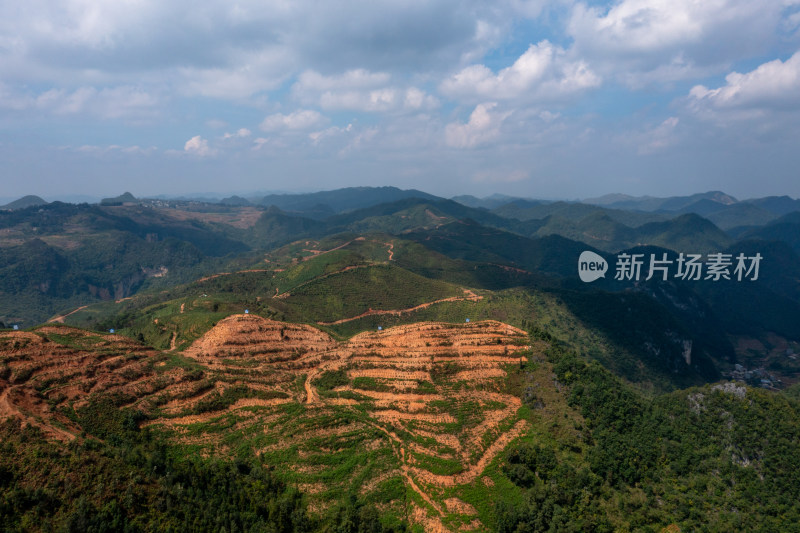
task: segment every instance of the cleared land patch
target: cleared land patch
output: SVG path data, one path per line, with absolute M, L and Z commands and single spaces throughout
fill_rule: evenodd
M 281 322 L 247 314 L 226 316 L 182 353 L 152 350 L 122 336 L 96 333 L 53 324 L 31 332 L 11 332 L 0 334 L 0 418 L 17 417 L 59 439 L 68 441 L 80 434 L 82 419 L 65 416 L 69 406 L 79 413 L 92 399 L 108 394 L 118 406 L 130 406 L 146 412 L 146 424 L 201 456 L 259 453 L 272 464 L 287 465 L 281 471 L 286 480 L 308 489 L 314 509 L 327 509 L 346 493 L 370 490 L 379 504 L 430 527 L 445 531 L 449 516 L 473 517 L 471 505 L 449 496 L 454 487 L 482 484 L 480 478 L 508 444 L 530 428 L 519 413 L 521 401 L 506 389 L 508 367 L 526 359 L 530 343 L 524 331 L 496 321 L 456 324 L 426 322 L 361 333 L 342 343 L 312 326 Z M 408 489 L 414 496 L 409 508 L 404 495 Z

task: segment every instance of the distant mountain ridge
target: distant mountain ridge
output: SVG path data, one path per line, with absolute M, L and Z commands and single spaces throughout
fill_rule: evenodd
M 610 208 L 625 209 L 645 211 L 679 211 L 702 200 L 706 200 L 723 205 L 731 205 L 739 202 L 736 198 L 720 191 L 711 191 L 704 193 L 699 193 L 687 196 L 666 197 L 662 198 L 649 196 L 635 197 L 622 194 L 611 194 L 596 198 L 585 199 L 582 203 L 597 205 Z
M 48 202 L 40 197 L 35 195 L 27 195 L 0 207 L 0 209 L 8 210 L 12 210 L 23 209 L 29 207 L 44 205 L 48 205 Z
M 116 197 L 107 198 L 101 199 L 100 205 L 107 206 L 113 206 L 122 205 L 126 203 L 137 203 L 138 199 L 130 192 L 126 192 L 121 195 Z
M 275 206 L 286 212 L 303 214 L 307 212 L 325 212 L 327 207 L 328 214 L 341 213 L 385 203 L 411 198 L 417 198 L 433 200 L 440 200 L 440 197 L 414 189 L 405 190 L 389 186 L 383 187 L 352 187 L 320 192 L 299 194 L 271 194 L 262 198 L 259 204 L 265 206 Z

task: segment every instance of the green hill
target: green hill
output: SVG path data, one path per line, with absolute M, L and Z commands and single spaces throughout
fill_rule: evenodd
M 800 404 L 788 396 L 727 381 L 658 395 L 644 394 L 542 331 L 539 318 L 531 323 L 533 336 L 511 332 L 500 323 L 426 324 L 357 336 L 332 349 L 309 343 L 305 352 L 296 341 L 309 335 L 332 345 L 307 327 L 235 315 L 225 318 L 202 350 L 157 352 L 128 341 L 51 326 L 27 334 L 40 340 L 10 346 L 18 334 L 0 334 L 3 392 L 10 376 L 16 391 L 6 397 L 12 406 L 23 397 L 40 398 L 43 415 L 22 430 L 16 418 L 0 424 L 0 519 L 4 529 L 92 529 L 215 528 L 309 531 L 345 530 L 351 527 L 369 531 L 443 530 L 514 531 L 574 525 L 587 530 L 649 529 L 788 530 L 800 520 L 800 487 L 793 472 L 800 463 Z M 61 384 L 77 378 L 98 381 L 91 393 L 60 394 Z M 501 354 L 520 348 L 528 359 L 491 366 L 483 353 Z M 484 342 L 468 342 L 467 332 L 492 331 Z M 77 433 L 70 443 L 55 438 L 57 431 Z M 37 342 L 47 347 L 48 359 L 40 359 Z M 72 374 L 53 374 L 59 363 Z M 36 365 L 21 373 L 28 360 Z
M 786 243 L 794 249 L 796 253 L 800 253 L 800 212 L 793 212 L 776 219 L 762 227 L 755 228 L 742 234 L 740 238 L 745 239 L 778 240 Z
M 800 521 L 800 486 L 794 474 L 800 465 L 800 411 L 796 384 L 800 379 L 800 269 L 790 214 L 739 242 L 696 213 L 665 220 L 634 213 L 626 223 L 612 210 L 549 204 L 525 205 L 523 209 L 552 209 L 544 218 L 520 221 L 448 200 L 409 198 L 373 205 L 364 205 L 396 190 L 355 189 L 326 196 L 287 198 L 285 208 L 187 203 L 101 206 L 54 204 L 0 213 L 0 322 L 24 327 L 0 332 L 0 529 L 12 531 L 433 531 L 792 531 Z M 618 252 L 665 255 L 720 252 L 763 256 L 758 281 L 615 280 L 613 274 L 588 284 L 577 278 L 578 256 L 587 249 L 600 254 L 614 270 Z M 57 314 L 64 324 L 31 325 Z M 360 208 L 323 217 L 351 202 Z
M 105 206 L 115 206 L 122 205 L 128 203 L 137 203 L 138 199 L 133 196 L 130 192 L 126 192 L 121 195 L 116 197 L 107 198 L 101 199 L 100 205 Z
M 24 209 L 30 207 L 35 207 L 48 204 L 48 202 L 38 196 L 32 195 L 27 195 L 5 205 L 0 207 L 0 209 L 7 210 L 15 210 Z
M 438 200 L 438 197 L 416 190 L 402 190 L 395 187 L 352 187 L 329 191 L 301 194 L 273 194 L 264 197 L 260 203 L 265 206 L 275 206 L 285 211 L 302 213 L 309 211 L 317 211 L 324 206 L 336 213 L 340 213 L 369 207 L 377 204 L 389 203 L 408 198 L 417 198 L 429 200 Z

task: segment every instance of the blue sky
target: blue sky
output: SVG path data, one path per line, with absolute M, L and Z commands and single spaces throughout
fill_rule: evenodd
M 360 185 L 392 185 L 445 195 L 501 193 L 544 198 L 584 198 L 609 193 L 676 195 L 719 189 L 742 198 L 777 194 L 800 195 L 800 0 L 621 0 L 609 3 L 562 0 L 438 1 L 419 0 L 354 2 L 280 1 L 31 0 L 0 5 L 0 198 L 34 194 L 50 199 L 69 194 L 109 195 L 128 190 L 137 195 L 317 190 Z

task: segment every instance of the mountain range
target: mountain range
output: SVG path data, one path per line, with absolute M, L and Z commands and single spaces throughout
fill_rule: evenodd
M 788 530 L 800 521 L 800 486 L 792 474 L 800 464 L 800 214 L 791 199 L 737 200 L 720 192 L 664 199 L 613 196 L 580 203 L 499 197 L 448 199 L 387 186 L 254 198 L 230 197 L 220 202 L 136 198 L 128 193 L 96 204 L 34 203 L 0 212 L 0 349 L 0 526 L 8 530 L 151 530 L 156 527 L 268 531 L 424 531 L 653 530 Z M 579 256 L 588 251 L 607 264 L 605 275 L 588 284 L 578 278 Z M 699 255 L 700 280 L 677 275 L 688 254 Z M 618 267 L 625 257 L 642 257 L 642 276 L 622 276 Z M 729 260 L 727 278 L 711 279 L 716 253 Z M 659 260 L 669 275 L 647 276 L 651 261 Z M 739 280 L 734 269 L 739 255 L 752 267 Z M 730 224 L 713 222 L 727 212 Z

